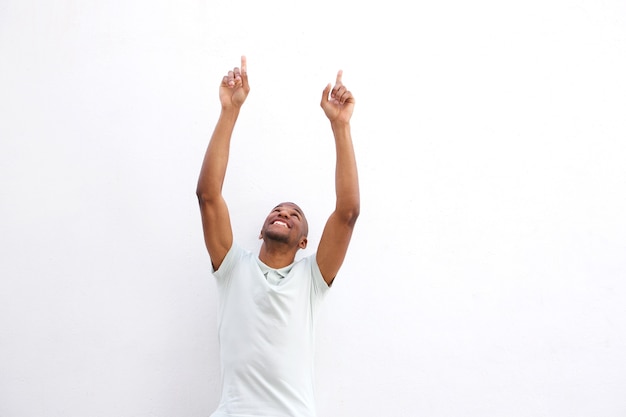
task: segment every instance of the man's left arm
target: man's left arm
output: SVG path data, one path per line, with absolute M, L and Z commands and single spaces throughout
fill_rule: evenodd
M 336 195 L 336 205 L 324 228 L 316 256 L 316 260 L 326 284 L 331 285 L 345 258 L 354 227 L 360 211 L 360 201 L 357 166 L 351 135 L 350 122 L 355 103 L 353 95 L 342 83 L 342 71 L 338 71 L 335 85 L 332 89 L 329 83 L 324 90 L 321 105 L 330 122 L 335 141 L 336 155 L 335 187 Z

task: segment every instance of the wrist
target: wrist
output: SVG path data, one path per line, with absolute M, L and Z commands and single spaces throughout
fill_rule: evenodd
M 348 121 L 340 121 L 334 120 L 336 121 L 331 121 L 331 127 L 334 132 L 347 131 L 351 130 L 350 129 L 350 122 Z
M 238 109 L 228 108 L 223 108 L 220 114 L 219 118 L 219 122 L 221 123 L 225 123 L 229 125 L 234 125 L 238 119 L 239 111 Z
M 222 106 L 221 111 L 221 115 L 227 117 L 231 116 L 237 117 L 240 111 L 240 107 L 228 106 Z

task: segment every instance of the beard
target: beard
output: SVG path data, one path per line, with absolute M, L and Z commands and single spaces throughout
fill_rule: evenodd
M 263 232 L 263 236 L 268 239 L 276 242 L 283 243 L 287 244 L 290 243 L 290 238 L 289 234 L 278 233 L 268 229 L 267 229 Z

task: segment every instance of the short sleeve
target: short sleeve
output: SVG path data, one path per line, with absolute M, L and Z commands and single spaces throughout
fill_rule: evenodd
M 243 251 L 237 244 L 233 243 L 231 247 L 227 253 L 218 270 L 214 270 L 213 266 L 211 264 L 211 271 L 213 276 L 218 280 L 222 280 L 226 277 L 230 276 L 235 266 L 243 255 Z
M 311 272 L 312 280 L 312 285 L 314 290 L 317 295 L 323 296 L 330 288 L 324 279 L 321 272 L 316 260 L 316 253 L 307 258 Z

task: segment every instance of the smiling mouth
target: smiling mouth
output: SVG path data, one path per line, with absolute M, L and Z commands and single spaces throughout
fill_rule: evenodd
M 288 226 L 286 222 L 279 220 L 277 220 L 272 223 L 274 225 L 278 225 L 283 227 L 288 228 Z

